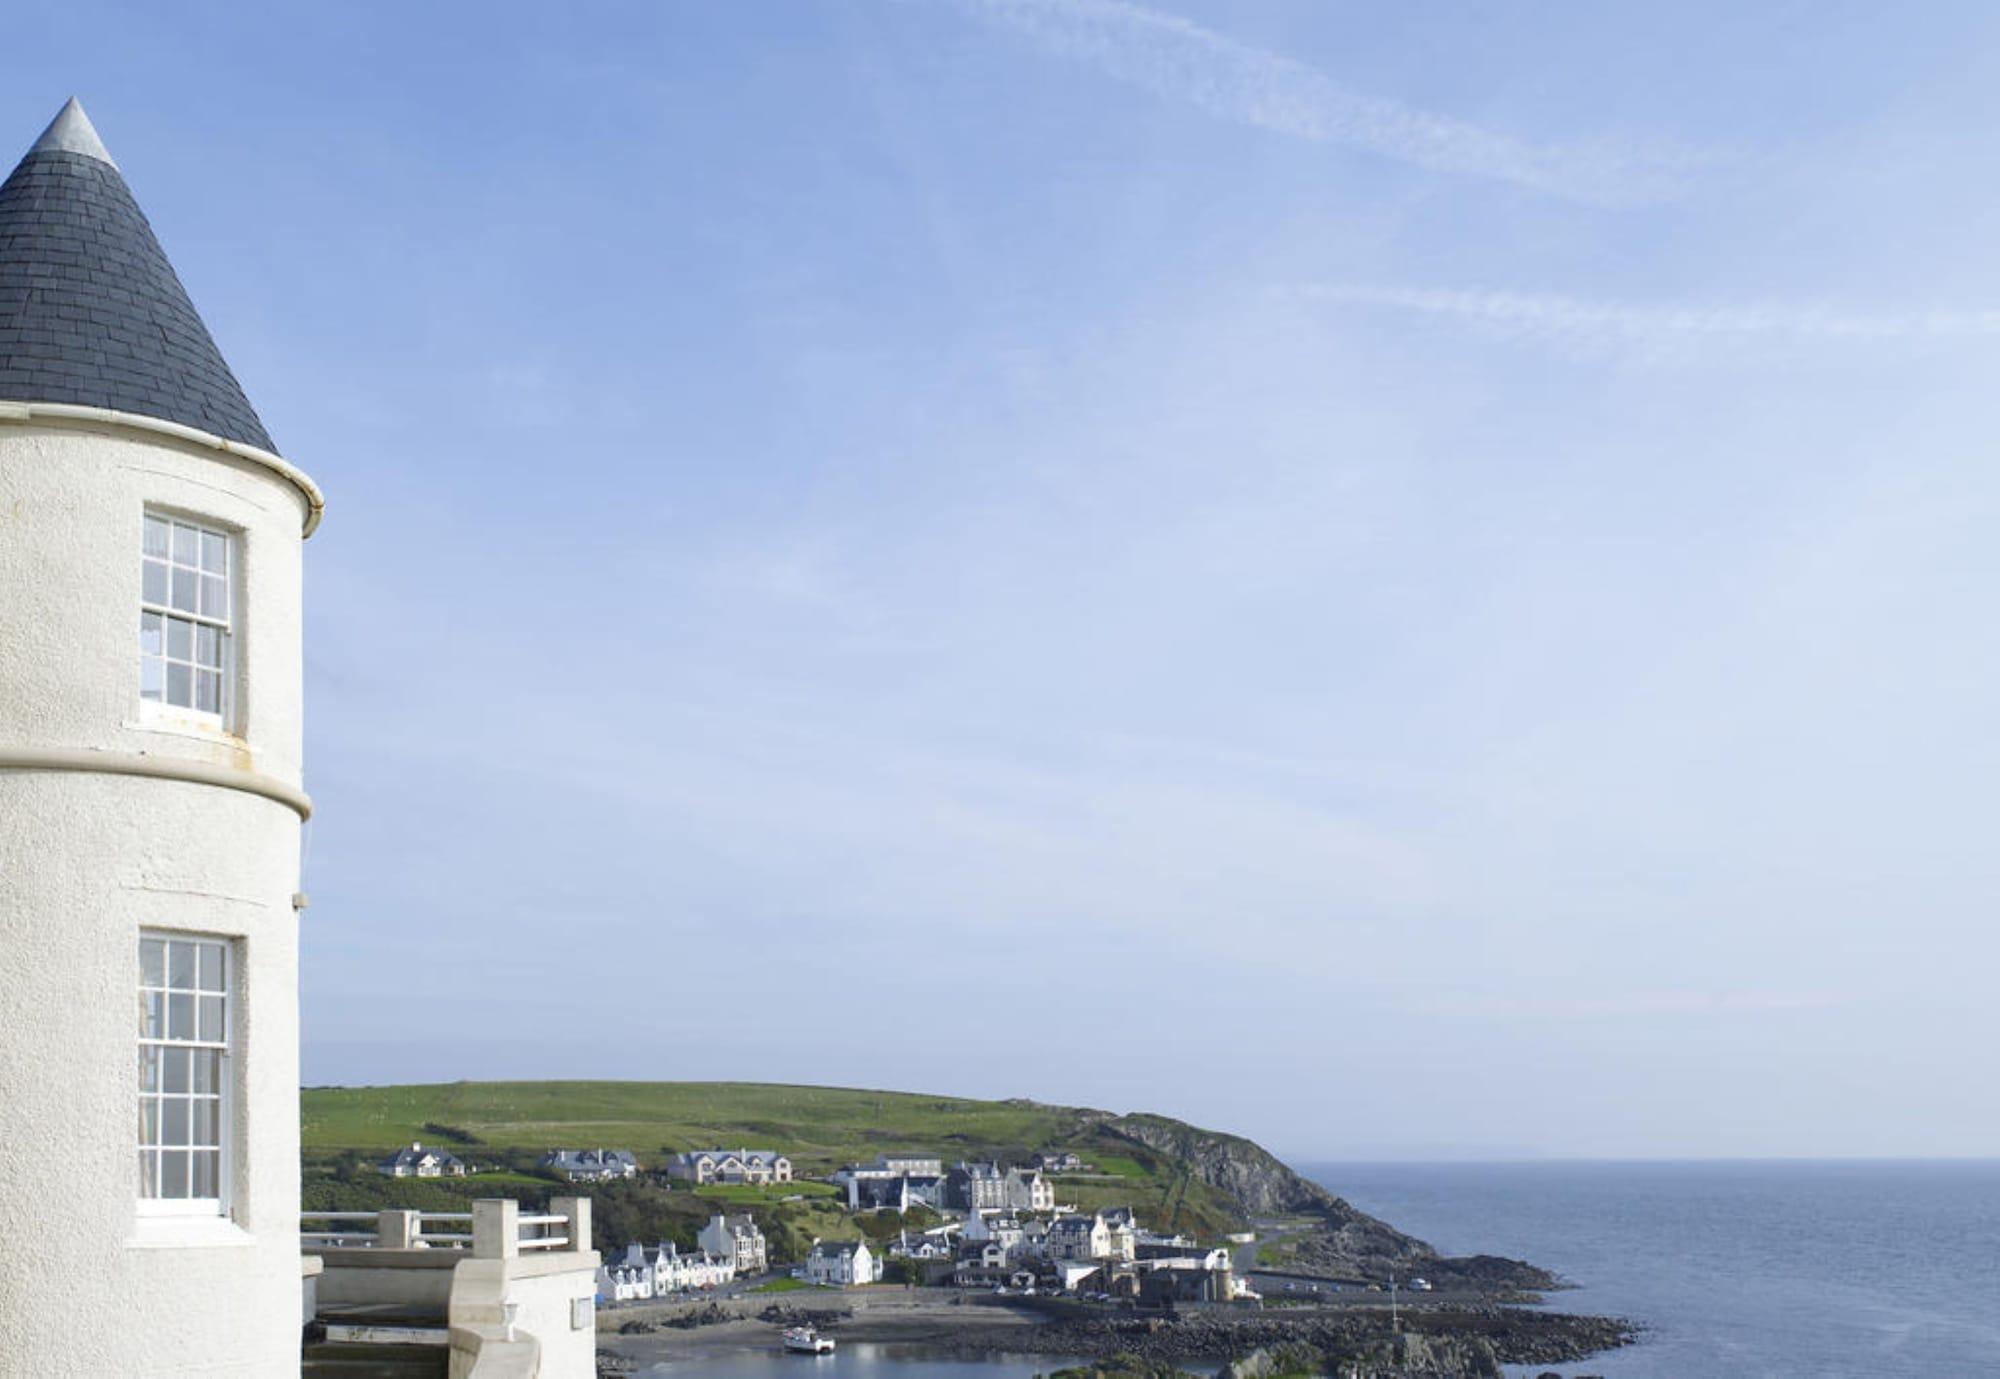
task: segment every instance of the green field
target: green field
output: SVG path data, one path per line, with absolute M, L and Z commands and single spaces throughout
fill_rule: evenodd
M 770 1186 L 713 1184 L 690 1189 L 695 1195 L 707 1200 L 730 1205 L 760 1205 L 777 1203 L 789 1197 L 824 1198 L 842 1198 L 842 1190 L 832 1184 L 810 1180 L 799 1180 Z
M 363 1208 L 390 1194 L 390 1181 L 370 1173 L 373 1158 L 414 1140 L 445 1147 L 482 1171 L 466 1179 L 427 1183 L 425 1196 L 458 1197 L 539 1182 L 542 1198 L 565 1189 L 534 1175 L 534 1158 L 547 1148 L 612 1147 L 632 1150 L 645 1170 L 657 1169 L 673 1151 L 723 1146 L 773 1149 L 791 1157 L 797 1177 L 808 1180 L 885 1151 L 924 1151 L 952 1161 L 995 1158 L 1019 1164 L 1039 1150 L 1073 1149 L 1098 1169 L 1095 1175 L 1058 1180 L 1059 1198 L 1086 1208 L 1129 1204 L 1149 1223 L 1211 1236 L 1236 1227 L 1243 1217 L 1236 1204 L 1186 1172 L 1183 1163 L 1121 1137 L 1108 1113 L 1015 1100 L 991 1101 L 875 1090 L 736 1083 L 526 1082 L 304 1089 L 301 1133 L 310 1206 Z M 628 1227 L 637 1236 L 670 1228 L 679 1235 L 711 1210 L 741 1206 L 825 1235 L 855 1233 L 824 1198 L 831 1189 L 808 1181 L 777 1188 L 668 1189 L 657 1183 L 589 1188 L 607 1227 L 625 1223 L 623 1199 L 636 1196 Z M 795 1192 L 813 1199 L 780 1208 L 779 1199 Z
M 306 1089 L 302 1095 L 302 1140 L 305 1150 L 392 1149 L 416 1140 L 448 1141 L 425 1131 L 426 1123 L 453 1127 L 494 1148 L 629 1147 L 649 1166 L 668 1151 L 723 1146 L 779 1149 L 792 1157 L 801 1177 L 829 1171 L 840 1163 L 894 1149 L 926 1149 L 950 1158 L 988 1147 L 1019 1148 L 1023 1153 L 1061 1144 L 1087 1127 L 1087 1113 L 1024 1102 L 993 1102 L 895 1092 L 741 1083 L 526 1082 Z

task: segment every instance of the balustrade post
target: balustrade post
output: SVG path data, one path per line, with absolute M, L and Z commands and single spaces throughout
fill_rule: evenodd
M 563 1216 L 567 1222 L 564 1232 L 568 1240 L 567 1250 L 581 1252 L 592 1249 L 591 1199 L 587 1197 L 557 1197 L 552 1199 L 549 1214 Z
M 420 1232 L 420 1213 L 412 1210 L 386 1209 L 378 1212 L 376 1230 L 377 1248 L 405 1250 L 418 1247 Z
M 519 1203 L 511 1199 L 477 1199 L 473 1205 L 473 1257 L 479 1259 L 511 1259 L 519 1256 Z

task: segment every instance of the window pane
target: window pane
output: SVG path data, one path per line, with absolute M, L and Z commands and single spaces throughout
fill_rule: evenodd
M 193 566 L 198 564 L 198 533 L 196 529 L 184 523 L 173 523 L 173 558 L 176 563 Z
M 220 667 L 220 630 L 212 626 L 201 625 L 194 628 L 194 660 L 198 666 L 213 667 Z
M 226 539 L 219 534 L 205 531 L 201 534 L 201 566 L 205 571 L 216 574 L 220 574 L 226 571 Z
M 174 609 L 191 613 L 196 610 L 196 596 L 197 576 L 194 571 L 177 567 L 171 570 L 171 605 Z
M 164 564 L 153 561 L 144 561 L 142 572 L 142 597 L 145 602 L 152 604 L 164 604 L 167 598 L 168 580 L 167 568 Z
M 185 941 L 169 941 L 168 946 L 168 986 L 178 990 L 193 990 L 196 985 L 196 967 L 195 944 Z
M 157 701 L 163 699 L 165 674 L 163 663 L 155 659 L 147 658 L 141 662 L 141 695 L 144 700 Z
M 188 1195 L 188 1153 L 184 1150 L 167 1150 L 160 1153 L 161 1163 L 160 1197 L 170 1199 L 185 1199 Z
M 170 1146 L 184 1146 L 189 1143 L 190 1117 L 190 1103 L 183 1098 L 170 1098 L 165 1100 L 162 1107 L 161 1130 L 161 1143 Z
M 142 655 L 161 656 L 163 648 L 162 616 L 158 613 L 142 612 L 140 644 Z
M 220 714 L 220 694 L 221 680 L 218 672 L 200 669 L 195 676 L 195 708 L 201 712 Z
M 167 618 L 165 623 L 167 654 L 175 660 L 190 661 L 193 657 L 193 624 L 183 619 Z
M 166 699 L 168 703 L 184 707 L 192 707 L 192 674 L 190 666 L 174 663 L 167 663 Z
M 200 612 L 205 616 L 224 619 L 228 616 L 227 586 L 225 580 L 218 576 L 205 575 L 200 579 L 201 593 Z
M 148 515 L 144 520 L 143 550 L 145 554 L 151 556 L 166 557 L 169 549 L 168 524 L 166 520 Z
M 190 1046 L 182 1040 L 225 1045 L 228 1037 L 227 944 L 206 938 L 149 936 L 140 938 L 140 989 L 136 993 L 141 1038 L 170 1041 L 142 1043 L 138 1050 L 137 1133 L 142 1151 L 139 1189 L 142 1195 L 164 1199 L 213 1201 L 221 1199 L 221 1147 L 225 1133 L 223 1081 L 226 1055 L 222 1048 Z
M 197 1151 L 192 1157 L 192 1175 L 190 1195 L 197 1198 L 218 1198 L 217 1175 L 219 1153 L 212 1151 Z

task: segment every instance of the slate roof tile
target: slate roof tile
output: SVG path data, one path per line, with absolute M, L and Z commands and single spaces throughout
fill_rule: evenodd
M 0 187 L 0 400 L 59 403 L 110 408 L 176 422 L 270 451 L 276 448 L 200 318 L 136 202 L 78 107 L 71 103 Z

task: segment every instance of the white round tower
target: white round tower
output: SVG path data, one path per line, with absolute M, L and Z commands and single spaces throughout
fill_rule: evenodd
M 297 913 L 300 824 L 310 809 L 301 787 L 301 543 L 321 514 L 318 489 L 277 454 L 82 110 L 71 101 L 0 188 L 0 999 L 0 1114 L 0 1376 L 298 1375 L 300 1362 Z

